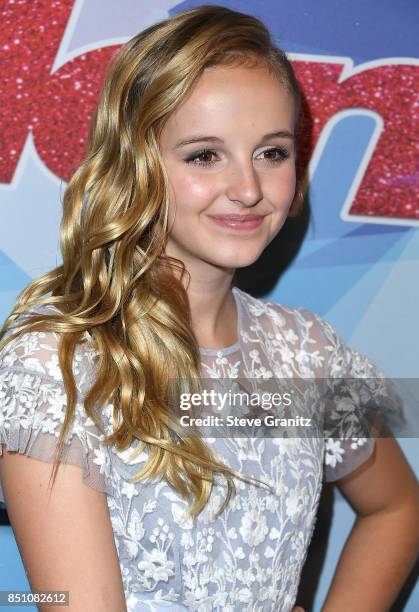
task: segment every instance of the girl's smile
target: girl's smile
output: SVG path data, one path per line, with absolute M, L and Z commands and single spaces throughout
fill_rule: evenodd
M 259 228 L 262 224 L 264 219 L 264 215 L 257 215 L 249 213 L 245 213 L 241 214 L 234 214 L 230 215 L 226 214 L 218 215 L 208 215 L 209 219 L 213 220 L 213 222 L 220 226 L 238 231 L 252 231 Z
M 190 271 L 201 272 L 209 266 L 215 269 L 232 269 L 249 265 L 254 262 L 279 231 L 285 221 L 294 196 L 296 187 L 294 130 L 295 112 L 293 96 L 276 77 L 261 64 L 256 67 L 218 66 L 206 69 L 185 101 L 170 117 L 163 129 L 160 143 L 162 156 L 170 183 L 170 234 L 166 251 L 168 255 L 181 259 Z

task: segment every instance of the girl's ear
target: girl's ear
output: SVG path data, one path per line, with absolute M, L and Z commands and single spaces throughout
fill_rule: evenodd
M 307 181 L 305 177 L 302 180 L 298 181 L 294 197 L 288 212 L 288 217 L 294 217 L 298 216 L 301 212 L 303 208 L 307 187 Z

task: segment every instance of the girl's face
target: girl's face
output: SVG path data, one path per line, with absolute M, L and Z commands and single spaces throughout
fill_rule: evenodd
M 263 65 L 256 68 L 216 66 L 206 69 L 187 99 L 170 117 L 163 130 L 160 141 L 161 151 L 170 183 L 170 197 L 169 212 L 171 228 L 166 253 L 182 260 L 189 271 L 206 266 L 234 269 L 252 264 L 277 234 L 285 221 L 294 196 L 296 184 L 294 127 L 295 111 L 293 98 L 276 77 L 270 75 Z

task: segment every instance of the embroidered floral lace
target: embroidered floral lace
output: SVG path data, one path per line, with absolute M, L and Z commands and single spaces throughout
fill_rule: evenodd
M 84 483 L 106 494 L 123 579 L 128 611 L 160 610 L 289 612 L 294 605 L 302 569 L 314 527 L 322 482 L 336 480 L 351 472 L 368 459 L 374 448 L 374 438 L 357 435 L 346 439 L 332 437 L 325 431 L 323 437 L 279 438 L 207 437 L 206 441 L 222 461 L 234 469 L 270 484 L 274 491 L 235 479 L 237 492 L 218 519 L 212 517 L 224 500 L 226 489 L 224 479 L 216 478 L 210 501 L 195 523 L 181 517 L 188 505 L 164 482 L 144 484 L 129 482 L 147 458 L 145 451 L 134 461 L 129 461 L 129 451 L 119 452 L 102 444 L 103 434 L 84 413 L 82 399 L 93 381 L 94 350 L 88 343 L 77 347 L 73 364 L 78 393 L 75 419 L 68 435 L 62 461 L 79 465 Z M 343 344 L 330 325 L 309 310 L 288 308 L 268 301 L 255 298 L 233 286 L 238 313 L 238 342 L 221 350 L 201 348 L 202 377 L 207 379 L 344 378 L 384 379 L 384 375 L 370 360 Z M 7 345 L 0 354 L 0 452 L 5 448 L 52 463 L 66 407 L 66 397 L 57 354 L 58 337 L 55 333 L 31 332 Z M 340 420 L 357 409 L 353 401 L 343 401 L 336 407 Z M 112 432 L 112 405 L 107 405 L 102 414 L 106 432 Z M 397 412 L 401 409 L 395 399 L 389 406 Z

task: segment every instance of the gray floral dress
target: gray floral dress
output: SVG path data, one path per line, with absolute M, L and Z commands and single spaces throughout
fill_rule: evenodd
M 276 437 L 206 436 L 205 441 L 222 461 L 235 470 L 269 484 L 272 490 L 235 478 L 236 493 L 219 517 L 213 517 L 224 500 L 227 488 L 223 478 L 216 476 L 209 502 L 195 522 L 182 516 L 188 504 L 164 481 L 145 484 L 129 482 L 147 459 L 146 450 L 132 461 L 129 450 L 119 452 L 102 444 L 104 435 L 83 412 L 83 398 L 94 379 L 94 350 L 88 341 L 77 347 L 73 363 L 78 393 L 76 416 L 68 436 L 62 461 L 79 465 L 83 483 L 106 494 L 124 586 L 128 611 L 159 610 L 288 612 L 294 605 L 302 569 L 313 530 L 323 481 L 334 481 L 353 471 L 371 456 L 375 438 L 356 434 L 349 438 L 335 438 L 324 430 L 322 436 Z M 236 287 L 232 288 L 238 311 L 237 343 L 219 350 L 201 348 L 203 379 L 252 380 L 353 378 L 384 379 L 383 374 L 371 361 L 343 344 L 330 325 L 309 310 L 288 308 L 269 301 L 255 298 Z M 65 412 L 66 398 L 57 352 L 58 337 L 55 333 L 30 332 L 8 344 L 0 354 L 0 455 L 4 447 L 51 463 Z M 105 433 L 111 433 L 113 426 L 112 405 L 108 404 L 102 414 Z M 351 416 L 355 402 L 343 401 L 336 409 Z M 54 306 L 40 306 L 39 311 Z

